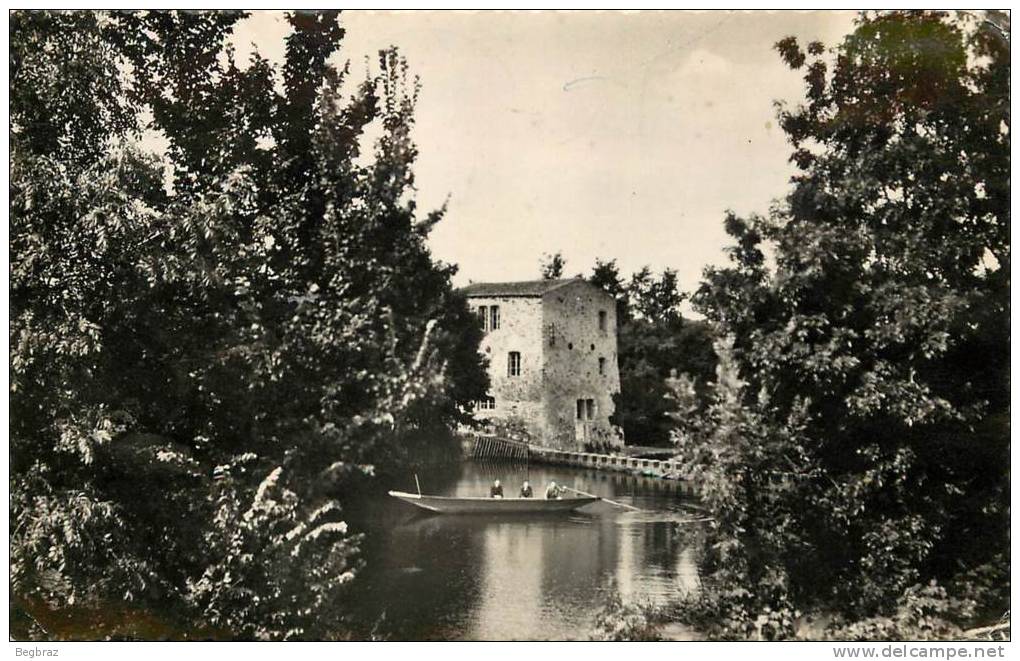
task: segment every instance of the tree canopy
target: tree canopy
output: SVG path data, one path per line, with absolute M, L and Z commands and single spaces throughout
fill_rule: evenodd
M 542 279 L 548 280 L 557 279 L 564 277 L 564 271 L 566 264 L 566 260 L 560 251 L 553 254 L 544 254 L 540 262 L 540 271 Z
M 337 496 L 345 480 L 393 465 L 465 417 L 470 402 L 485 392 L 486 378 L 477 350 L 481 330 L 449 283 L 455 268 L 432 259 L 425 240 L 444 210 L 420 214 L 414 202 L 415 146 L 410 136 L 419 85 L 396 50 L 382 51 L 366 79 L 351 82 L 349 67 L 334 66 L 344 34 L 338 12 L 290 12 L 285 61 L 277 67 L 256 53 L 242 66 L 225 40 L 243 12 L 79 12 L 13 12 L 11 19 L 11 330 L 12 574 L 15 605 L 30 618 L 29 635 L 58 607 L 147 609 L 156 603 L 181 619 L 166 626 L 208 635 L 271 639 L 343 636 L 343 587 L 358 572 L 358 535 L 347 528 Z M 146 154 L 137 144 L 143 129 L 160 134 L 169 144 L 165 154 Z M 99 628 L 95 635 L 131 635 Z
M 718 521 L 709 561 L 720 589 L 710 607 L 719 635 L 792 636 L 795 611 L 819 607 L 856 623 L 833 635 L 868 638 L 946 635 L 933 621 L 966 621 L 976 601 L 994 612 L 1008 593 L 1010 144 L 1008 36 L 990 22 L 945 12 L 863 13 L 851 34 L 834 49 L 784 38 L 776 48 L 788 66 L 804 73 L 806 103 L 793 108 L 780 104 L 777 111 L 798 169 L 789 194 L 766 216 L 726 217 L 731 266 L 708 269 L 693 302 L 715 326 L 721 339 L 718 384 L 707 415 L 694 420 L 678 415 L 678 448 Z M 681 411 L 689 393 L 676 389 Z

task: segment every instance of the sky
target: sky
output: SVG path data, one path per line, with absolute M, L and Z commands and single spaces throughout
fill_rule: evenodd
M 567 262 L 566 274 L 589 273 L 596 258 L 615 259 L 625 276 L 647 264 L 654 270 L 676 269 L 682 289 L 695 289 L 705 265 L 725 263 L 724 211 L 767 213 L 771 200 L 784 196 L 792 169 L 787 160 L 791 150 L 776 122 L 773 101 L 800 102 L 804 86 L 799 74 L 786 68 L 772 46 L 785 35 L 835 45 L 852 27 L 852 12 L 609 12 L 452 12 L 351 11 L 341 17 L 347 33 L 337 61 L 350 60 L 354 75 L 365 75 L 365 57 L 396 44 L 422 83 L 413 136 L 421 152 L 415 171 L 421 211 L 448 203 L 448 211 L 429 239 L 435 257 L 460 265 L 455 284 L 538 278 L 541 256 L 561 250 Z M 271 60 L 281 62 L 288 28 L 279 12 L 257 12 L 237 26 L 232 39 L 242 62 L 253 46 Z

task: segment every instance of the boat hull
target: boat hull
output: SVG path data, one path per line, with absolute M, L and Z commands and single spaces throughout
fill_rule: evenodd
M 431 512 L 443 514 L 508 514 L 569 512 L 601 500 L 596 497 L 583 497 L 560 499 L 518 498 L 450 497 L 423 495 L 394 491 L 390 491 L 388 495 Z

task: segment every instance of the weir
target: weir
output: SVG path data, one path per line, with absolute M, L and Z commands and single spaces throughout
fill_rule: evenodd
M 608 471 L 635 473 L 651 477 L 658 477 L 666 479 L 679 479 L 680 463 L 670 459 L 661 460 L 610 454 L 581 452 L 561 450 L 485 434 L 461 434 L 464 455 L 474 460 L 488 462 L 530 462 L 579 467 Z

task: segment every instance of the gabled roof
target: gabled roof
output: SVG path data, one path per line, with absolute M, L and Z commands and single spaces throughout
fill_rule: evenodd
M 469 298 L 474 297 L 540 297 L 554 290 L 571 283 L 588 282 L 581 278 L 541 280 L 489 283 L 472 283 L 458 290 Z

